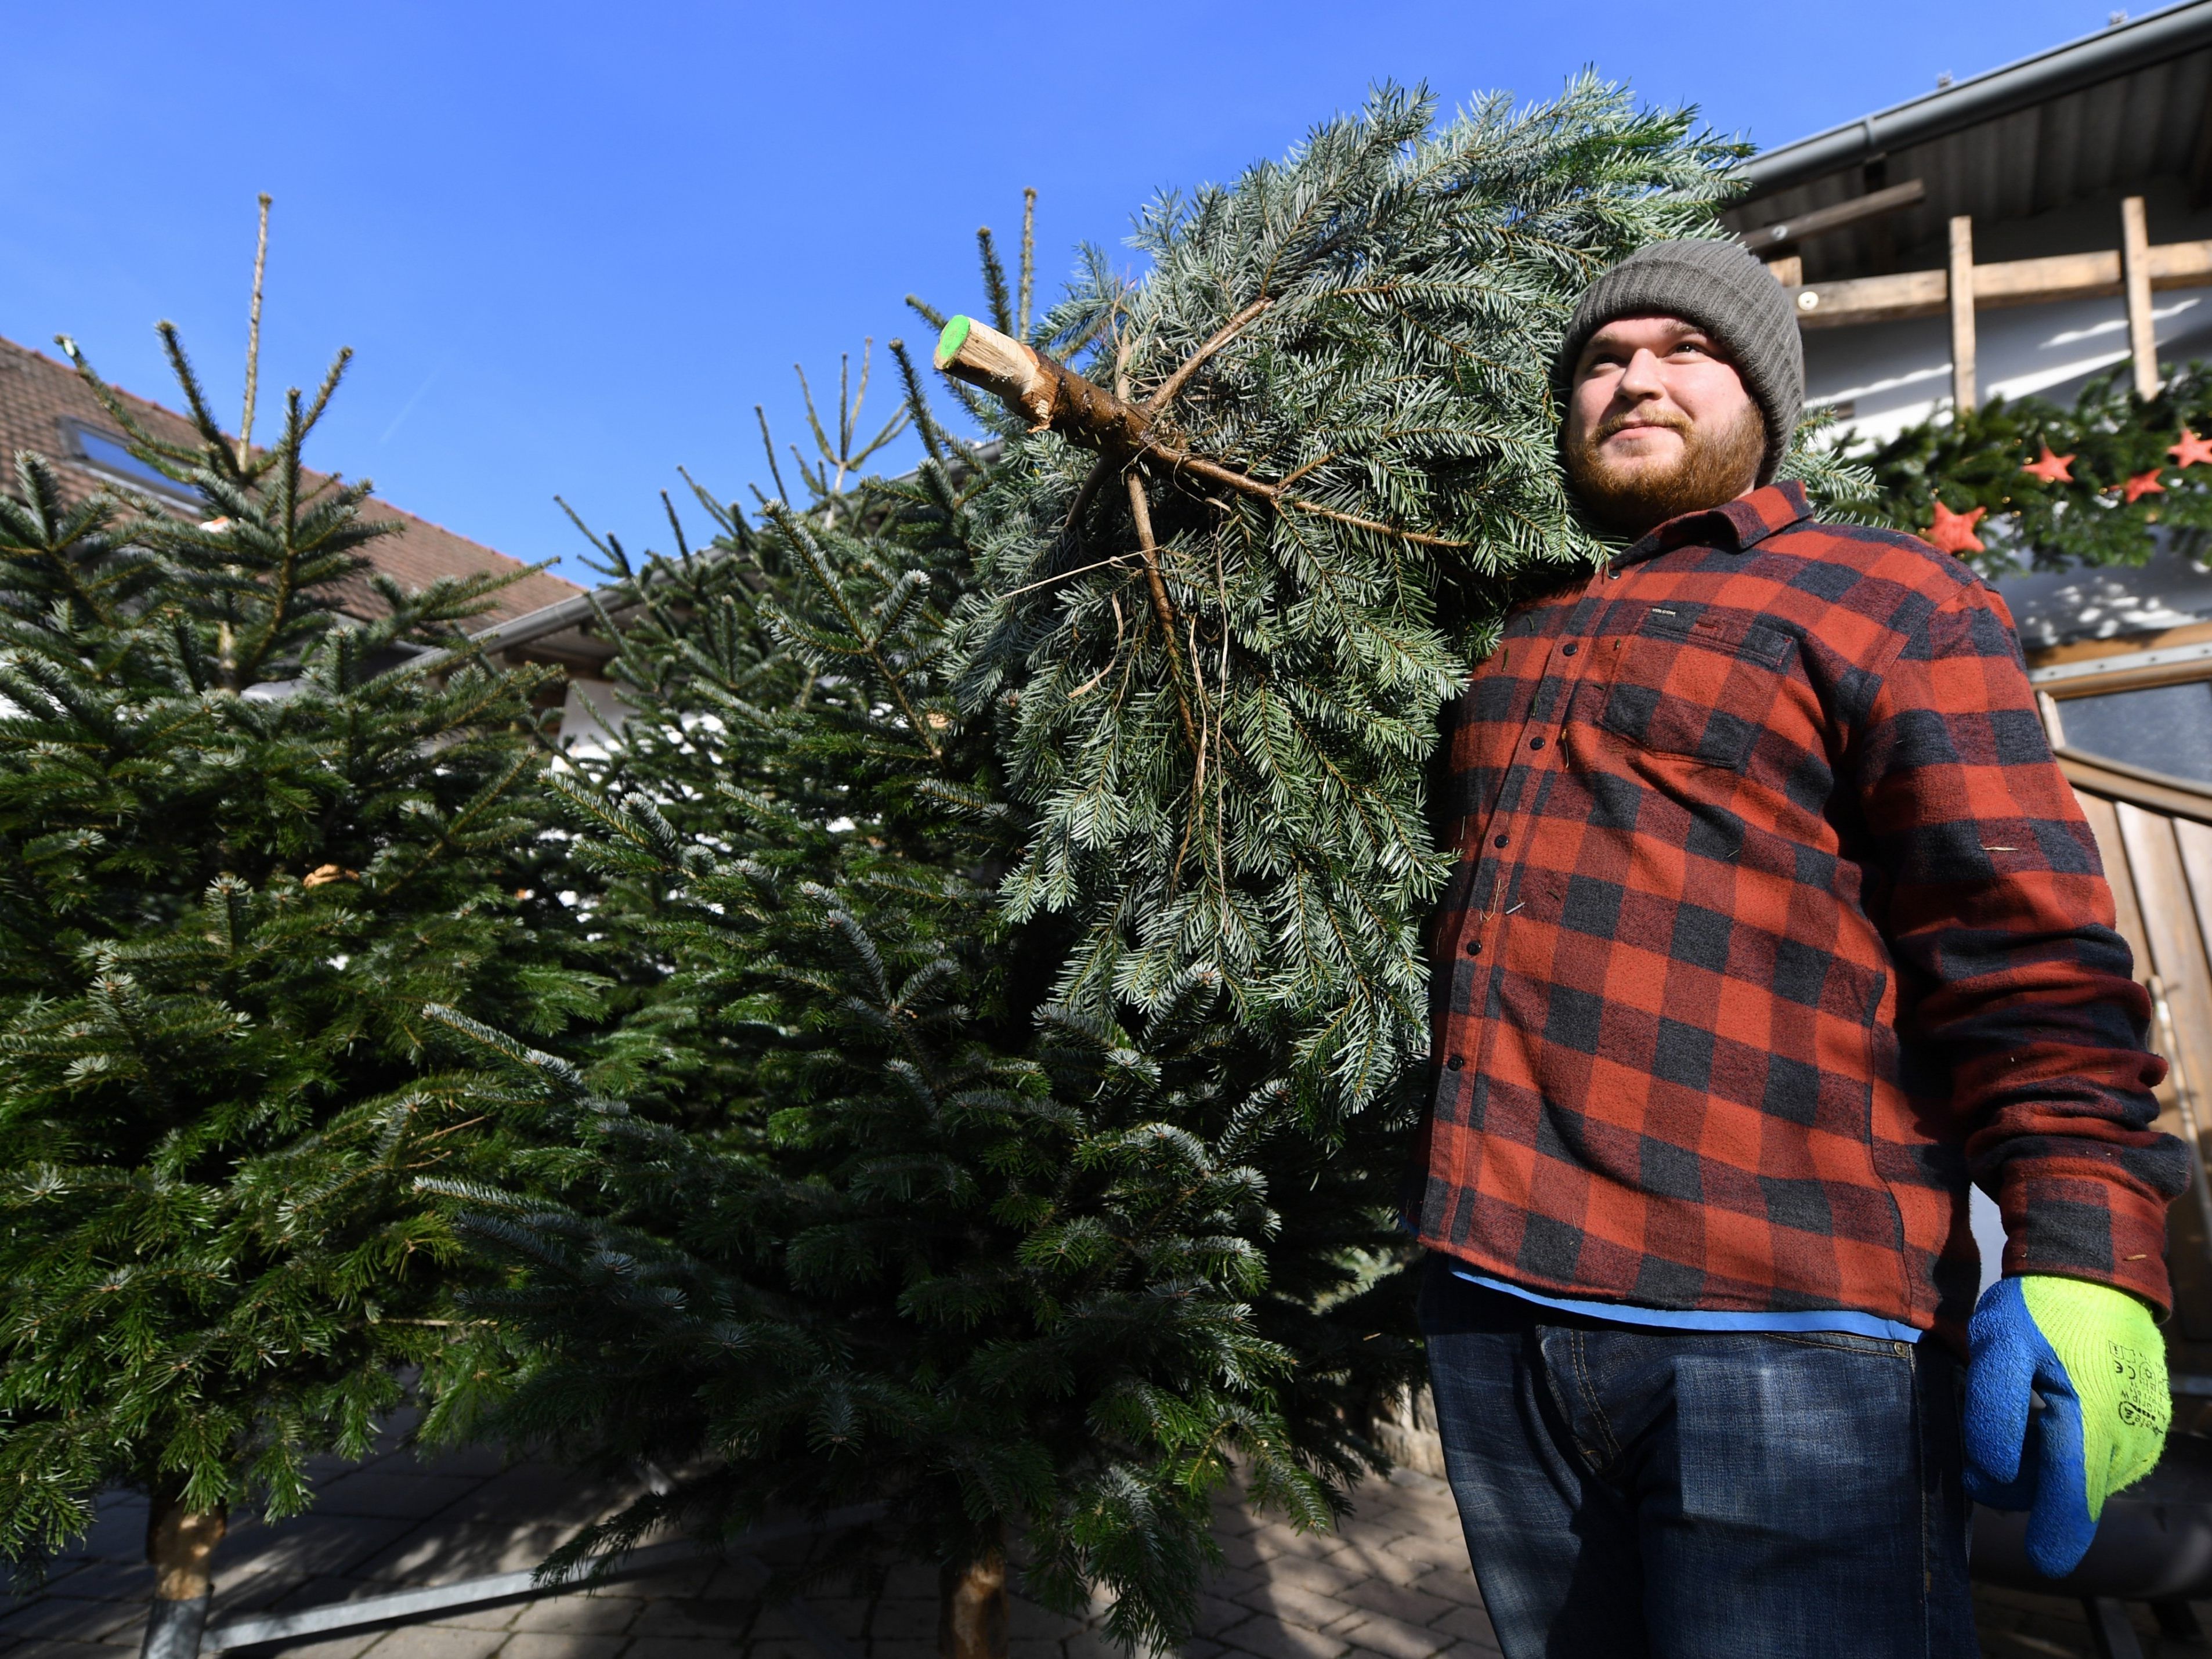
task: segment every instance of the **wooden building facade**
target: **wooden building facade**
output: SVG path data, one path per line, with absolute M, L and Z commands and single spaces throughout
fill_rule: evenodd
M 2162 364 L 2212 357 L 2212 0 L 2191 0 L 1759 155 L 1747 166 L 1753 187 L 1727 219 L 1790 291 L 1804 335 L 1809 401 L 1873 440 L 1996 395 L 2068 400 L 2095 374 L 2125 373 L 2145 396 L 2156 391 Z M 2172 1212 L 2170 1244 L 2178 1302 L 2169 1334 L 2178 1392 L 2212 1399 L 2212 1195 L 2203 1155 L 2212 1144 L 2212 574 L 2201 538 L 2166 535 L 2141 568 L 2037 572 L 1996 583 L 2015 613 L 2050 735 L 2100 844 L 2124 933 L 2157 1012 L 2152 1038 L 2172 1063 L 2160 1125 L 2197 1147 L 2199 1182 Z M 1976 1231 L 1988 1257 L 2001 1237 L 1992 1204 L 1976 1194 Z

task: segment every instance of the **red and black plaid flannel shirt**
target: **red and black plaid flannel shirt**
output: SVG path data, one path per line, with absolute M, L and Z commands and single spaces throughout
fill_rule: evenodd
M 1666 524 L 1588 580 L 1512 613 L 1499 646 L 1444 712 L 1439 807 L 1458 860 L 1431 933 L 1433 1074 L 1422 1185 L 1407 1217 L 1424 1244 L 1529 1289 L 1658 1309 L 1764 1311 L 1847 1308 L 1961 1338 L 1978 1280 L 1966 1194 L 1970 1177 L 1996 1197 L 2007 1226 L 2006 1272 L 2045 1272 L 2111 1284 L 2166 1308 L 2165 1207 L 2187 1181 L 2184 1148 L 2150 1127 L 2164 1064 L 2143 1047 L 2147 1012 L 2090 831 L 2048 746 L 2004 604 L 1964 567 L 1905 534 L 1814 523 L 1799 488 L 1787 483 Z

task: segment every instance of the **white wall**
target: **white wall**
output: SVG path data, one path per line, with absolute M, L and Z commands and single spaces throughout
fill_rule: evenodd
M 1951 368 L 1948 319 L 1935 319 L 1804 331 L 1808 407 L 1838 407 L 1850 433 L 1876 443 L 1949 410 Z M 2029 573 L 1998 581 L 2029 647 L 2179 627 L 2212 617 L 2212 570 L 2172 550 L 2160 550 L 2142 568 Z M 1983 398 L 2035 395 L 2069 403 L 2089 378 L 2126 363 L 2129 355 L 2124 302 L 2116 297 L 1978 311 L 1976 327 L 1978 391 Z M 2118 246 L 2117 200 L 2087 203 L 2027 221 L 1976 228 L 1976 258 L 1984 263 Z M 2165 291 L 2154 296 L 2154 326 L 2160 359 L 2172 364 L 2212 357 L 2212 287 Z M 2178 185 L 2165 180 L 2146 192 L 2149 232 L 2154 243 L 2212 239 L 2212 210 L 2190 209 Z M 1944 263 L 1942 249 L 1923 246 L 1901 260 L 1904 269 L 1936 268 Z
M 1948 320 L 1934 319 L 1804 331 L 1809 404 L 1854 404 L 1851 422 L 1863 435 L 1881 441 L 1936 413 L 1950 398 Z M 2124 362 L 2128 355 L 2124 302 L 2117 297 L 1978 311 L 1978 380 L 1982 397 L 2037 394 L 2067 401 L 2088 377 Z M 2030 219 L 1974 226 L 1975 258 L 1987 264 L 2061 253 L 2118 249 L 2121 237 L 2118 198 L 2083 202 Z M 2172 362 L 2212 356 L 2212 287 L 2158 293 L 2153 303 L 2160 356 Z M 2160 179 L 2144 189 L 2147 225 L 2153 243 L 2212 239 L 2212 208 L 2192 208 L 2179 181 Z M 1923 244 L 1900 255 L 1900 269 L 1939 269 L 1947 262 L 1943 246 Z
M 627 715 L 615 686 L 607 681 L 572 675 L 566 685 L 559 737 L 575 751 L 590 757 L 606 753 L 611 734 L 620 730 Z
M 1809 406 L 1849 405 L 1848 422 L 1863 437 L 1881 442 L 1948 408 L 1951 394 L 1948 324 L 1942 318 L 1804 331 Z M 1981 311 L 1977 318 L 1978 380 L 1982 398 L 2041 395 L 2068 402 L 2087 379 L 2125 362 L 2129 354 L 2124 303 L 2116 298 Z M 2212 356 L 2212 288 L 2170 291 L 2154 296 L 2154 313 L 2160 358 L 2176 362 Z
M 2013 613 L 2022 643 L 2029 650 L 2070 641 L 2112 638 L 2185 626 L 2212 616 L 2212 569 L 2169 546 L 2158 551 L 2142 567 L 2075 568 L 2057 572 L 2034 571 L 2003 578 L 1995 583 Z

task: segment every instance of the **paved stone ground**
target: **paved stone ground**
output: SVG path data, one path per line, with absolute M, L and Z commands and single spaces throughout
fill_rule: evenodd
M 1227 1500 L 1218 1510 L 1225 1565 L 1211 1583 L 1185 1659 L 1496 1659 L 1498 1652 L 1466 1561 L 1447 1489 L 1434 1477 L 1408 1470 L 1362 1489 L 1357 1515 L 1336 1533 L 1304 1535 Z M 327 1469 L 317 1510 L 275 1528 L 241 1523 L 219 1552 L 216 1621 L 246 1612 L 315 1605 L 528 1566 L 622 1495 L 543 1465 L 507 1468 L 483 1452 L 423 1462 L 392 1449 L 363 1465 Z M 872 1600 L 817 1592 L 793 1607 L 764 1604 L 757 1563 L 703 1564 L 618 1582 L 597 1595 L 529 1600 L 429 1615 L 416 1622 L 250 1650 L 274 1659 L 933 1659 L 934 1577 L 918 1568 L 897 1571 Z M 151 1576 L 142 1562 L 143 1504 L 123 1498 L 106 1505 L 94 1532 L 39 1593 L 0 1602 L 0 1654 L 6 1659 L 118 1659 L 137 1646 Z M 2078 1607 L 2046 1598 L 1986 1591 L 1978 1597 L 1988 1659 L 2043 1659 L 2092 1653 Z M 1115 1659 L 1096 1618 L 1068 1619 L 1018 1601 L 1012 1621 L 1012 1659 Z M 2135 1609 L 2152 1659 L 2209 1651 L 2199 1644 L 2159 1641 L 2147 1609 Z

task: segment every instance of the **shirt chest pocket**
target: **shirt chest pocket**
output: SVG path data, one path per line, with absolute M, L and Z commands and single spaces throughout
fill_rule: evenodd
M 1643 748 L 1741 773 L 1784 687 L 1796 641 L 1788 632 L 1751 614 L 1687 607 L 1651 609 L 1631 633 L 1604 637 L 1596 645 L 1607 656 L 1596 725 Z

